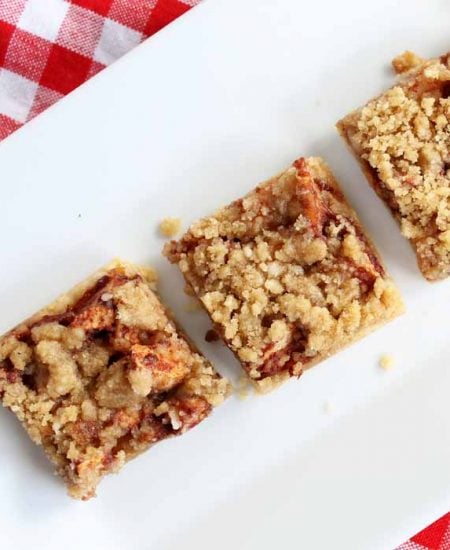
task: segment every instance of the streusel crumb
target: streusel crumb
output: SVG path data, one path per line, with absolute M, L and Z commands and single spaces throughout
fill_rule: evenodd
M 379 364 L 382 369 L 386 371 L 390 370 L 394 367 L 395 363 L 394 357 L 391 355 L 387 354 L 380 356 Z
M 405 52 L 396 57 L 392 61 L 392 65 L 394 69 L 397 74 L 401 74 L 411 70 L 417 67 L 423 63 L 425 60 L 413 52 L 409 51 L 405 51 Z
M 249 377 L 256 382 L 260 392 L 268 391 L 291 376 L 300 376 L 303 371 L 402 312 L 402 302 L 394 285 L 387 275 L 376 252 L 366 236 L 328 168 L 319 158 L 300 159 L 280 175 L 257 187 L 254 191 L 211 216 L 194 223 L 180 241 L 172 241 L 165 246 L 165 253 L 171 262 L 178 264 L 190 288 L 200 300 L 214 323 L 214 328 L 240 360 Z
M 159 229 L 164 236 L 171 238 L 175 236 L 180 232 L 181 226 L 181 220 L 178 218 L 174 218 L 168 217 L 161 221 L 159 225 Z
M 352 113 L 338 123 L 338 128 L 360 163 L 371 185 L 388 206 L 400 224 L 403 235 L 408 238 L 415 249 L 420 269 L 427 279 L 435 280 L 447 277 L 450 271 L 450 62 L 447 54 L 438 59 L 423 62 L 417 66 L 418 61 L 403 61 L 403 66 L 409 70 L 397 85 L 359 110 Z
M 170 318 L 155 293 L 155 274 L 149 270 L 116 261 L 111 264 L 0 339 L 0 397 L 4 406 L 14 412 L 35 442 L 42 446 L 68 485 L 70 495 L 84 500 L 94 496 L 97 484 L 104 475 L 116 471 L 128 460 L 144 451 L 155 442 L 184 432 L 205 418 L 229 393 L 229 385 L 187 341 Z

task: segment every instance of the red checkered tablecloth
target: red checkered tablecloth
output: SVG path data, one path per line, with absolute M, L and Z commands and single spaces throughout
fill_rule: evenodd
M 0 0 L 0 141 L 135 46 L 196 4 L 201 0 Z M 450 550 L 450 513 L 397 548 L 397 550 Z
M 450 512 L 425 529 L 414 536 L 409 540 L 398 547 L 396 550 L 450 550 Z
M 0 0 L 0 140 L 4 138 L 148 37 L 201 0 Z

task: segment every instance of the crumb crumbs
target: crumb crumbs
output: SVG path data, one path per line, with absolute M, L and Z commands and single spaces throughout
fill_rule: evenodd
M 381 356 L 379 361 L 379 365 L 382 369 L 386 371 L 390 370 L 394 367 L 395 363 L 395 361 L 392 355 L 384 354 L 386 355 Z
M 334 408 L 334 407 L 333 403 L 329 401 L 325 401 L 323 404 L 323 412 L 327 414 L 331 414 L 333 412 Z
M 395 57 L 392 61 L 392 65 L 394 69 L 397 74 L 401 74 L 413 69 L 417 67 L 423 63 L 424 59 L 419 56 L 411 51 L 406 51 L 401 54 Z
M 159 225 L 160 232 L 166 237 L 173 237 L 178 234 L 181 228 L 181 220 L 178 218 L 173 218 L 169 217 L 162 220 Z
M 205 335 L 205 341 L 210 342 L 208 343 L 217 342 L 220 338 L 216 331 L 212 329 L 211 329 L 207 331 Z

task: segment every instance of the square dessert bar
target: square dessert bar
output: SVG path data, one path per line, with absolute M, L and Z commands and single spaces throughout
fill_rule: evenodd
M 338 129 L 359 162 L 369 182 L 399 222 L 403 235 L 409 239 L 416 252 L 419 268 L 428 280 L 443 279 L 450 274 L 450 65 L 450 54 L 428 61 L 424 61 L 409 51 L 392 61 L 397 73 L 404 73 L 395 86 L 360 109 L 353 112 L 337 123 Z
M 67 484 L 71 496 L 85 500 L 95 495 L 96 485 L 105 474 L 115 472 L 128 460 L 141 453 L 157 441 L 185 432 L 208 416 L 213 406 L 220 404 L 228 393 L 229 385 L 193 347 L 180 332 L 155 294 L 155 274 L 150 270 L 116 261 L 107 266 L 11 331 L 0 339 L 0 395 L 3 405 L 15 413 L 35 443 L 41 445 Z
M 385 270 L 377 253 L 365 235 L 354 212 L 349 206 L 329 169 L 320 158 L 301 158 L 281 174 L 262 184 L 243 198 L 232 203 L 211 216 L 194 223 L 183 237 L 166 245 L 165 253 L 171 262 L 177 263 L 192 291 L 200 300 L 212 319 L 215 329 L 239 359 L 244 369 L 260 390 L 265 391 L 291 376 L 299 376 L 303 371 L 396 316 L 402 311 L 401 298 Z

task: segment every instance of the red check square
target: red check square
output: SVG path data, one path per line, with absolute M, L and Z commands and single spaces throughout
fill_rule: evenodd
M 107 15 L 114 0 L 70 0 L 71 3 L 92 11 L 98 14 L 103 16 Z
M 4 61 L 10 41 L 12 36 L 14 32 L 15 27 L 12 25 L 3 21 L 0 21 L 0 65 L 2 65 Z
M 39 83 L 62 94 L 67 94 L 84 82 L 87 78 L 91 64 L 91 60 L 56 44 L 52 48 L 44 71 Z
M 446 538 L 448 543 L 450 543 L 450 513 L 439 519 L 427 528 L 412 537 L 411 541 L 417 544 L 422 545 L 427 548 L 437 549 L 436 550 L 449 548 L 444 539 Z
M 158 0 L 114 0 L 108 13 L 108 17 L 124 25 L 140 32 L 144 32 L 146 26 L 153 8 L 154 8 Z
M 98 14 L 75 5 L 71 5 L 61 26 L 56 39 L 57 44 L 87 57 L 92 57 L 101 35 L 102 29 L 105 19 Z
M 95 61 L 92 61 L 87 77 L 88 79 L 95 75 L 106 67 L 106 65 L 99 63 Z
M 15 25 L 17 24 L 19 20 L 21 15 L 24 10 L 27 0 L 0 0 L 0 20 Z
M 0 114 L 0 140 L 2 140 L 19 128 L 23 125 L 7 116 Z
M 30 120 L 42 112 L 55 103 L 64 96 L 56 91 L 49 89 L 43 86 L 40 86 L 37 91 L 27 120 Z
M 177 0 L 159 0 L 155 6 L 154 10 L 152 12 L 144 31 L 143 31 L 146 36 L 150 36 L 190 9 L 191 7 Z
M 47 58 L 52 48 L 52 43 L 40 37 L 17 28 L 13 34 L 10 40 L 9 46 L 4 59 L 4 68 L 21 75 L 31 80 L 39 81 L 46 65 Z

